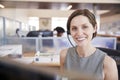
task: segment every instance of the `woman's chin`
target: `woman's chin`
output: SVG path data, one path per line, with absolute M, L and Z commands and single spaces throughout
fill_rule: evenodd
M 78 46 L 82 47 L 87 45 L 87 42 L 86 44 L 85 40 L 81 41 L 77 42 L 79 41 L 76 42 Z

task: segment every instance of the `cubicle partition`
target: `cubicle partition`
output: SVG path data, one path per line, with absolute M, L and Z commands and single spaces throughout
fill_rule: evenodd
M 39 45 L 40 47 L 39 48 L 40 52 L 44 53 L 42 52 L 47 53 L 53 53 L 57 54 L 61 51 L 59 50 L 66 48 L 71 47 L 71 45 L 68 40 L 67 37 L 41 37 L 43 38 L 39 38 Z
M 37 38 L 31 38 L 25 37 L 21 38 L 15 37 L 7 37 L 4 44 L 2 45 L 22 45 L 22 49 L 23 51 L 21 52 L 26 53 L 36 52 L 37 50 L 37 46 L 38 42 L 37 44 Z
M 19 44 L 17 45 L 22 45 L 23 54 L 24 53 L 29 53 L 33 52 L 36 53 L 38 51 L 42 53 L 53 53 L 58 54 L 60 50 L 64 48 L 71 47 L 71 45 L 66 37 L 20 37 L 22 38 L 14 37 L 7 37 L 5 41 L 3 42 L 6 42 L 2 45 L 14 45 Z
M 76 46 L 75 42 L 73 41 L 72 37 L 69 37 L 69 40 L 68 37 L 7 37 L 4 41 L 4 45 L 15 44 L 21 44 L 23 49 L 23 53 L 36 52 L 38 51 L 42 53 L 53 53 L 58 54 L 60 51 L 62 49 L 74 46 Z M 97 37 L 92 40 L 92 44 L 96 47 L 101 47 L 105 48 L 116 49 L 116 38 L 114 37 Z

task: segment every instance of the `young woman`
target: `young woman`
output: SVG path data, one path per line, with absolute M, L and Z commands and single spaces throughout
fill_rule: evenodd
M 69 17 L 67 23 L 67 29 L 69 33 L 72 37 L 74 41 L 75 41 L 77 45 L 67 49 L 62 50 L 60 53 L 60 58 L 61 70 L 67 69 L 65 70 L 67 70 L 79 72 L 84 74 L 93 75 L 98 79 L 96 80 L 118 80 L 118 73 L 117 69 L 116 62 L 104 52 L 96 48 L 91 44 L 91 40 L 96 36 L 97 32 L 97 25 L 96 20 L 94 14 L 89 11 L 90 10 L 84 9 L 82 10 L 77 10 L 72 13 Z

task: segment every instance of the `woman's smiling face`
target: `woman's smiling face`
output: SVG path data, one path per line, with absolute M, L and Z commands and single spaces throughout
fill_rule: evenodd
M 92 36 L 93 38 L 93 34 L 96 30 L 96 26 L 94 29 L 93 27 L 91 23 L 90 23 L 88 18 L 86 16 L 80 15 L 75 17 L 71 20 L 70 27 L 70 31 L 71 35 L 76 43 L 77 43 L 78 46 L 82 46 L 89 45 L 91 42 Z

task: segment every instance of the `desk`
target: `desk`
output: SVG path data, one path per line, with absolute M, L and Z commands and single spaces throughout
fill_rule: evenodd
M 34 61 L 34 57 L 35 53 L 33 52 L 31 53 L 23 53 L 23 56 L 20 58 L 16 58 L 13 60 L 18 61 L 23 62 L 23 63 L 32 65 L 39 66 L 51 67 L 52 69 L 52 67 L 55 68 L 59 68 L 60 67 L 60 63 L 58 62 L 44 62 L 46 63 L 42 62 L 36 62 Z M 46 57 L 47 57 L 47 56 L 46 55 Z M 53 58 L 54 58 L 54 57 L 53 56 Z

